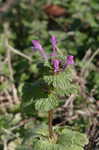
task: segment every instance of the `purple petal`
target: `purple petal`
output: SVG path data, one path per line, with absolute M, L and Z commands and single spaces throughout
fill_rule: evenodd
M 68 65 L 73 64 L 74 64 L 74 56 L 70 55 L 71 56 L 67 56 L 66 62 L 63 67 L 64 70 Z
M 33 48 L 31 49 L 35 50 L 36 49 L 40 52 L 41 56 L 42 56 L 46 59 L 44 60 L 48 60 L 48 58 L 43 48 L 42 47 L 42 46 L 39 42 L 38 40 L 32 40 Z
M 52 45 L 53 50 L 57 50 L 56 49 L 57 40 L 55 36 L 52 36 L 50 40 Z
M 55 73 L 59 71 L 59 69 L 60 61 L 57 59 L 53 59 L 52 62 L 54 69 L 54 71 Z
M 43 50 L 41 49 L 43 49 L 41 44 L 40 44 L 38 40 L 32 40 L 32 43 L 35 49 Z
M 74 56 L 67 56 L 67 64 L 74 64 Z

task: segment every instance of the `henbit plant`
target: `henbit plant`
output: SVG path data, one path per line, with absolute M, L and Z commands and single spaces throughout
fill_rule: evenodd
M 32 84 L 24 85 L 23 88 L 23 95 L 22 97 L 24 101 L 29 99 L 27 98 L 31 96 L 31 100 L 35 105 L 35 109 L 40 112 L 48 112 L 48 128 L 45 124 L 45 126 L 37 127 L 30 131 L 30 134 L 31 132 L 33 150 L 82 150 L 84 149 L 84 145 L 88 142 L 86 135 L 72 130 L 68 127 L 64 126 L 65 127 L 54 126 L 53 128 L 52 123 L 54 110 L 59 106 L 60 102 L 60 98 L 63 96 L 70 96 L 73 92 L 73 94 L 77 94 L 77 85 L 73 82 L 74 74 L 73 68 L 74 62 L 74 56 L 70 55 L 66 57 L 66 55 L 64 58 L 64 53 L 58 49 L 57 44 L 57 40 L 55 36 L 51 37 L 52 50 L 53 50 L 51 54 L 49 55 L 46 53 L 39 41 L 35 40 L 32 41 L 33 47 L 33 52 L 39 52 L 43 58 L 43 63 L 42 60 L 36 64 L 39 69 L 39 74 L 40 74 L 37 80 Z M 24 140 L 24 146 L 25 146 L 30 137 L 30 135 L 26 135 L 29 136 L 28 140 Z M 29 91 L 30 93 L 26 92 Z M 19 147 L 18 150 L 20 149 Z

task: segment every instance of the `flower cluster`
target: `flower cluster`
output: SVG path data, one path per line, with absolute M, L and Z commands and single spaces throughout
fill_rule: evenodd
M 51 62 L 53 66 L 54 72 L 54 73 L 59 72 L 60 68 L 61 61 L 57 58 L 57 40 L 55 36 L 52 36 L 50 41 L 51 41 L 52 46 L 52 50 L 53 50 L 50 56 L 51 56 Z M 32 40 L 33 48 L 34 49 L 39 51 L 41 55 L 41 57 L 42 55 L 44 59 L 48 61 L 48 55 L 47 55 L 42 47 L 42 46 L 38 40 Z M 63 70 L 69 65 L 74 64 L 74 56 L 70 55 L 71 56 L 67 56 L 65 63 L 62 68 Z

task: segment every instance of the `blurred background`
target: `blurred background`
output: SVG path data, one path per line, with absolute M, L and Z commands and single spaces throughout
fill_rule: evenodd
M 8 118 L 13 120 L 13 117 L 18 117 L 19 121 L 23 119 L 23 118 L 27 119 L 34 116 L 35 123 L 42 123 L 42 121 L 47 121 L 45 114 L 40 114 L 34 111 L 34 104 L 29 104 L 25 101 L 22 105 L 22 94 L 21 87 L 24 82 L 28 82 L 30 83 L 34 81 L 38 78 L 38 72 L 36 64 L 38 56 L 34 56 L 32 49 L 32 40 L 40 40 L 43 46 L 47 52 L 51 51 L 50 39 L 51 35 L 55 35 L 58 40 L 58 46 L 60 50 L 65 50 L 67 54 L 75 55 L 75 80 L 79 85 L 80 87 L 78 96 L 72 95 L 68 98 L 64 98 L 62 105 L 62 108 L 58 108 L 56 111 L 53 122 L 53 125 L 59 124 L 63 124 L 72 126 L 76 129 L 82 132 L 86 132 L 88 127 L 92 124 L 93 121 L 98 121 L 99 113 L 99 1 L 97 0 L 44 0 L 0 0 L 0 126 L 4 128 L 7 124 L 9 122 Z M 27 96 L 30 91 L 30 89 L 27 89 Z M 28 101 L 31 100 L 31 96 L 30 96 Z M 22 115 L 20 118 L 20 114 Z

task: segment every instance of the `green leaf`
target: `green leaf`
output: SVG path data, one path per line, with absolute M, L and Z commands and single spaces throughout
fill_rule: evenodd
M 40 140 L 33 145 L 33 150 L 65 150 L 63 146 L 58 144 L 51 143 L 50 141 L 46 140 Z
M 39 125 L 33 128 L 27 129 L 24 134 L 24 136 L 23 143 L 27 144 L 31 143 L 29 144 L 33 143 L 33 141 L 35 138 L 48 137 L 49 133 L 48 130 L 48 126 L 44 124 L 43 125 Z
M 52 94 L 51 94 L 47 97 L 49 98 L 42 98 L 37 101 L 35 105 L 36 110 L 40 111 L 44 111 L 42 112 L 47 111 L 48 111 L 57 107 L 59 104 L 58 100 L 56 96 Z
M 7 115 L 9 114 L 5 115 L 0 115 L 0 133 L 2 130 L 2 128 L 9 128 L 12 122 L 13 115 L 11 114 Z
M 37 81 L 33 83 L 25 83 L 19 87 L 19 91 L 22 98 L 21 109 L 22 107 L 21 111 L 22 109 L 23 113 L 25 113 L 29 115 L 32 115 L 33 113 L 33 109 L 35 109 L 34 106 L 35 108 L 35 103 L 40 99 L 44 99 L 48 98 L 48 96 L 49 88 L 45 82 L 41 81 Z
M 56 88 L 57 87 L 61 88 L 62 86 L 63 88 L 68 87 L 68 85 L 72 80 L 72 70 L 71 70 L 67 68 L 66 71 L 62 72 L 57 73 L 59 74 L 54 75 L 44 76 L 44 80 L 49 84 L 54 84 L 52 85 Z
M 48 96 L 48 92 L 44 90 L 47 88 L 47 87 L 46 83 L 42 81 L 36 81 L 38 82 L 30 83 L 26 83 L 23 85 L 22 86 L 20 90 L 20 91 L 22 95 L 22 99 L 25 101 L 33 100 L 37 100 L 41 98 L 46 98 Z
M 17 147 L 16 150 L 34 150 L 29 146 L 25 145 L 21 145 Z
M 27 145 L 25 144 L 33 146 L 33 150 L 83 150 L 84 145 L 88 143 L 88 140 L 85 134 L 80 133 L 76 131 L 74 131 L 67 127 L 63 128 L 64 127 L 56 127 L 54 128 L 54 132 L 57 133 L 57 132 L 60 134 L 56 135 L 59 137 L 57 137 L 57 141 L 53 138 L 54 139 L 49 139 L 48 136 L 48 126 L 44 125 L 43 126 L 39 126 L 36 128 L 32 128 L 34 129 L 30 130 L 30 133 L 26 133 L 26 134 L 31 136 L 27 136 L 27 140 L 25 135 L 25 141 L 23 141 L 24 144 Z
M 62 137 L 64 134 L 64 139 L 68 139 L 69 137 L 69 143 L 71 141 L 72 144 L 78 146 L 82 147 L 86 144 L 88 143 L 88 139 L 86 135 L 82 133 L 79 133 L 79 132 L 68 129 L 63 129 L 62 133 L 63 133 Z M 64 141 L 63 139 L 62 141 Z M 67 136 L 67 137 L 66 138 L 66 136 Z M 61 139 L 61 138 L 60 137 L 60 139 Z M 64 144 L 65 144 L 65 143 L 64 142 Z
M 78 145 L 79 146 L 85 146 L 83 145 L 88 144 L 88 140 L 86 135 L 75 131 L 73 131 L 74 136 L 73 134 L 74 139 L 73 137 L 74 144 Z M 75 139 L 75 137 L 76 137 L 76 138 Z
M 58 74 L 54 75 L 44 76 L 44 79 L 48 84 L 53 86 L 57 95 L 62 96 L 67 95 L 67 96 L 73 93 L 77 94 L 78 88 L 78 86 L 73 83 L 72 82 L 73 77 L 74 73 L 72 68 L 65 68 L 67 69 L 63 72 L 59 72 Z

